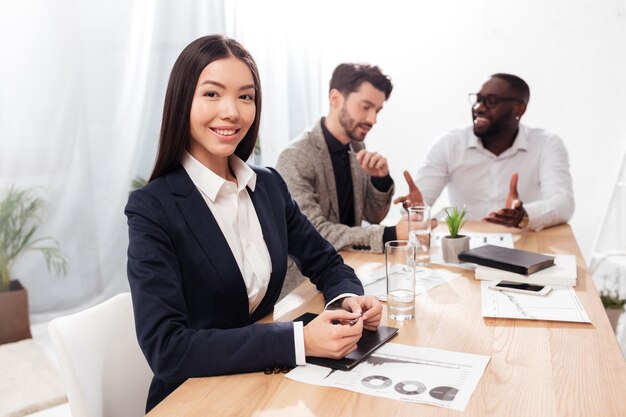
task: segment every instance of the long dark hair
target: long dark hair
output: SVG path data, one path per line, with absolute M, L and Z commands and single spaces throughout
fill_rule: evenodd
M 174 65 L 170 76 L 166 92 L 158 151 L 155 164 L 150 178 L 150 182 L 174 169 L 180 162 L 190 140 L 190 113 L 194 94 L 199 76 L 206 66 L 217 60 L 233 56 L 245 63 L 251 71 L 255 87 L 255 100 L 256 110 L 255 119 L 246 135 L 236 148 L 235 154 L 244 161 L 248 159 L 254 149 L 258 134 L 261 115 L 261 86 L 257 66 L 251 55 L 241 44 L 234 40 L 220 35 L 212 35 L 197 39 L 187 46 L 181 53 Z

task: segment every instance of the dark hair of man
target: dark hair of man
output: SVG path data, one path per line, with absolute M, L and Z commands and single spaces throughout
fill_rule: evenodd
M 514 75 L 502 73 L 498 73 L 490 76 L 493 78 L 498 78 L 503 80 L 507 82 L 512 90 L 517 93 L 526 105 L 528 103 L 530 95 L 530 90 L 528 84 L 522 79 Z
M 256 63 L 248 51 L 238 42 L 220 35 L 213 35 L 196 39 L 183 50 L 173 66 L 166 91 L 158 150 L 155 165 L 151 174 L 150 181 L 163 175 L 174 169 L 181 161 L 190 139 L 190 113 L 193 99 L 199 77 L 206 66 L 215 61 L 232 56 L 239 59 L 246 64 L 251 71 L 255 87 L 255 101 L 256 109 L 255 118 L 246 135 L 237 147 L 234 153 L 244 161 L 248 159 L 254 148 L 258 134 L 261 115 L 261 86 Z
M 384 93 L 386 101 L 392 92 L 393 86 L 390 77 L 382 73 L 381 69 L 377 66 L 373 66 L 365 64 L 344 63 L 337 66 L 333 72 L 330 82 L 330 86 L 329 91 L 335 89 L 342 93 L 346 97 L 351 93 L 357 90 L 363 82 L 369 82 L 377 89 Z

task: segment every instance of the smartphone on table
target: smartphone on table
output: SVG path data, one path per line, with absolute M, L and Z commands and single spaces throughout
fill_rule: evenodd
M 490 288 L 496 290 L 517 292 L 526 294 L 539 295 L 546 295 L 553 289 L 549 286 L 540 285 L 514 282 L 503 280 L 500 281 L 497 281 L 488 286 Z

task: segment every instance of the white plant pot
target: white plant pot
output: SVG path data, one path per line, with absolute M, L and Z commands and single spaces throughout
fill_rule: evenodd
M 469 250 L 470 237 L 468 236 L 459 235 L 458 237 L 454 238 L 445 235 L 442 239 L 442 253 L 444 262 L 449 263 L 460 263 L 458 256 L 459 253 L 466 250 Z

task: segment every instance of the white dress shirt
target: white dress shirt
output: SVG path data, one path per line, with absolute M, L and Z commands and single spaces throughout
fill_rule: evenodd
M 446 185 L 451 205 L 469 208 L 468 220 L 478 220 L 503 207 L 507 198 L 511 176 L 515 171 L 519 174 L 518 193 L 529 218 L 528 228 L 535 230 L 566 222 L 571 218 L 574 210 L 574 199 L 567 151 L 561 139 L 557 136 L 541 129 L 531 128 L 520 124 L 518 134 L 511 148 L 497 156 L 484 148 L 480 139 L 474 135 L 472 126 L 448 132 L 438 138 L 429 151 L 424 164 L 417 174 L 416 181 L 426 204 L 433 205 Z
M 229 159 L 229 164 L 237 180 L 237 184 L 225 180 L 206 167 L 187 152 L 181 164 L 201 194 L 219 226 L 228 244 L 243 277 L 247 291 L 249 303 L 249 314 L 253 312 L 265 296 L 269 283 L 271 272 L 271 260 L 257 214 L 247 189 L 254 193 L 256 182 L 256 174 L 248 165 L 233 154 Z M 295 322 L 294 327 L 294 338 L 297 364 L 305 364 L 304 338 L 302 322 Z

